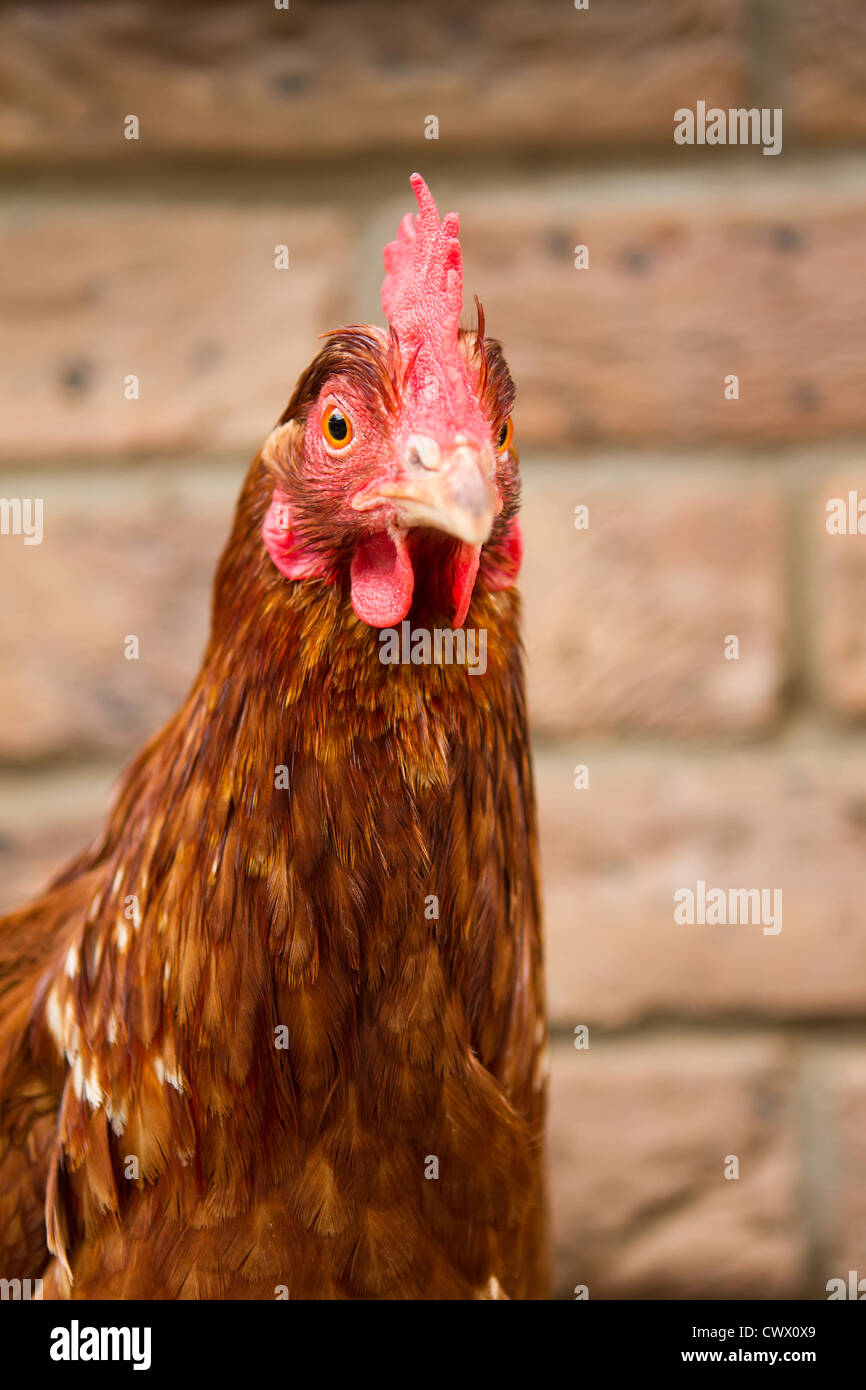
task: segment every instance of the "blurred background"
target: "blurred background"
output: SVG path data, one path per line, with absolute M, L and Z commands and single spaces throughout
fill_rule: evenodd
M 397 3 L 80 3 L 0 4 L 0 304 L 8 343 L 1 392 L 0 496 L 44 498 L 44 544 L 0 541 L 0 909 L 19 902 L 99 827 L 118 769 L 175 707 L 197 667 L 206 633 L 211 576 L 246 464 L 279 414 L 325 328 L 380 316 L 381 249 L 412 202 L 407 177 L 418 167 L 440 206 L 461 213 L 468 307 L 477 291 L 516 376 L 524 484 L 526 638 L 543 843 L 553 1047 L 550 1140 L 559 1294 L 587 1285 L 591 1297 L 824 1297 L 828 1278 L 866 1275 L 866 615 L 866 538 L 826 534 L 826 501 L 866 487 L 866 12 L 859 0 L 592 0 L 585 11 L 564 0 Z M 674 145 L 674 111 L 697 104 L 783 108 L 783 151 Z M 701 880 L 713 887 L 783 889 L 783 930 L 675 924 L 672 894 Z M 124 660 L 126 635 L 139 636 L 141 660 Z M 289 248 L 289 269 L 275 270 L 275 246 Z M 138 116 L 139 139 L 123 137 L 127 116 Z M 128 375 L 139 377 L 139 399 L 124 398 Z M 728 375 L 739 376 L 739 399 L 725 399 Z

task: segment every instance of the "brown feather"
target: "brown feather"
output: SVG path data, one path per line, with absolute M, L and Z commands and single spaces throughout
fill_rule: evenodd
M 354 329 L 332 336 L 296 391 L 277 434 L 251 466 L 215 584 L 212 635 L 201 671 L 183 707 L 127 770 L 104 833 L 32 907 L 0 922 L 0 1061 L 0 1252 L 5 1273 L 45 1277 L 46 1298 L 273 1298 L 279 1285 L 295 1298 L 541 1297 L 547 1290 L 542 1136 L 544 1023 L 534 815 L 516 595 L 486 590 L 482 565 L 467 623 L 488 632 L 488 670 L 480 680 L 458 665 L 386 667 L 378 660 L 378 634 L 354 617 L 339 552 L 331 582 L 288 584 L 271 564 L 259 538 L 276 473 L 297 468 L 304 411 L 334 366 L 354 371 L 383 413 L 393 409 L 400 382 L 398 345 L 376 330 Z M 476 364 L 485 407 L 494 422 L 506 416 L 514 395 L 498 344 L 464 332 L 461 348 Z M 502 475 L 503 512 L 485 550 L 494 560 L 520 500 L 515 458 Z M 289 768 L 289 789 L 275 785 L 277 766 Z M 288 1028 L 288 1050 L 274 1045 L 279 1027 Z M 424 913 L 430 895 L 439 898 L 438 918 Z

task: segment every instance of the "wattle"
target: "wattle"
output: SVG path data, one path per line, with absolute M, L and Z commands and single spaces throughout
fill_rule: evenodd
M 360 542 L 357 547 L 350 566 L 351 598 L 353 609 L 360 620 L 374 627 L 390 627 L 402 621 L 409 612 L 414 590 L 414 572 L 405 539 L 398 530 L 378 532 Z

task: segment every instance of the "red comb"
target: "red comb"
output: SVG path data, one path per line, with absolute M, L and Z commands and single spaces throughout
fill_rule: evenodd
M 382 302 L 385 314 L 397 335 L 404 353 L 416 349 L 423 342 L 447 349 L 452 344 L 456 346 L 462 302 L 462 259 L 458 235 L 459 220 L 456 213 L 448 213 L 441 222 L 434 200 L 421 174 L 415 173 L 409 178 L 418 202 L 418 214 L 407 213 L 402 220 L 397 237 L 384 250 L 385 277 L 382 288 Z

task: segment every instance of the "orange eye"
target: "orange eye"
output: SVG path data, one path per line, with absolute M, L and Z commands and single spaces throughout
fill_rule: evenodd
M 335 405 L 327 407 L 322 418 L 321 430 L 326 444 L 335 450 L 343 450 L 351 443 L 353 436 L 353 428 L 348 416 Z
M 508 417 L 501 427 L 497 440 L 496 446 L 499 453 L 503 453 L 510 447 L 513 436 L 513 423 L 511 417 Z

